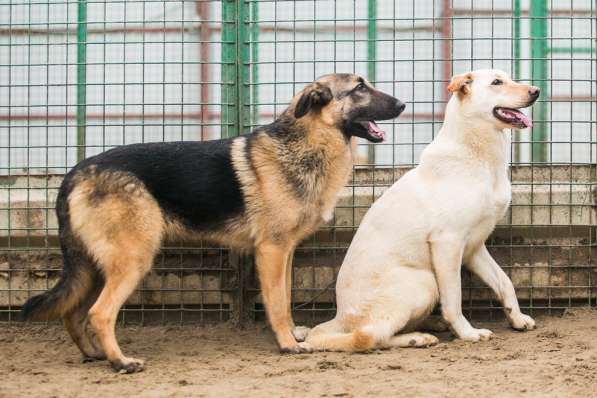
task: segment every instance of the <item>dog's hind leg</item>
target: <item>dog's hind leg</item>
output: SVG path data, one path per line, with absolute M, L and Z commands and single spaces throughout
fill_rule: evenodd
M 154 256 L 159 247 L 160 230 L 149 230 L 136 236 L 132 234 L 114 236 L 114 241 L 103 245 L 99 263 L 105 278 L 105 283 L 98 298 L 89 311 L 89 321 L 95 332 L 106 356 L 115 370 L 127 373 L 137 372 L 143 370 L 145 361 L 124 356 L 117 342 L 115 334 L 115 326 L 118 313 L 121 307 L 143 277 L 151 267 Z
M 125 264 L 132 269 L 119 273 L 109 273 L 106 277 L 106 281 L 105 286 L 98 299 L 89 311 L 89 316 L 90 322 L 98 337 L 104 351 L 113 368 L 118 371 L 123 371 L 127 373 L 137 372 L 143 370 L 144 366 L 144 361 L 139 359 L 125 357 L 120 349 L 115 336 L 115 325 L 118 313 L 121 307 L 129 296 L 133 291 L 145 273 L 133 264 Z
M 338 320 L 335 318 L 331 320 L 318 325 L 313 328 L 309 331 L 308 338 L 315 338 L 322 335 L 341 332 L 343 328 Z
M 379 312 L 377 318 L 366 322 L 353 328 L 347 333 L 343 327 L 342 321 L 334 319 L 316 327 L 310 332 L 304 344 L 307 348 L 318 351 L 362 352 L 377 348 L 390 348 L 389 344 L 395 332 L 402 329 L 407 323 L 409 319 L 405 312 L 398 317 L 389 315 L 380 319 L 381 312 Z
M 373 323 L 370 323 L 347 332 L 340 329 L 332 328 L 333 324 L 324 325 L 324 327 L 317 331 L 313 330 L 308 336 L 303 346 L 310 350 L 319 351 L 361 352 L 364 352 L 372 349 L 384 347 L 386 341 L 390 339 L 393 334 L 393 326 L 391 322 L 385 320 Z
M 99 270 L 104 277 L 105 283 L 98 298 L 89 311 L 89 322 L 96 334 L 107 358 L 115 369 L 130 373 L 142 370 L 144 365 L 142 360 L 124 357 L 116 340 L 114 328 L 119 310 L 141 279 L 150 268 L 161 241 L 164 225 L 163 215 L 157 203 L 145 189 L 141 183 L 131 176 L 125 175 L 100 174 L 99 177 L 90 178 L 79 183 L 69 196 L 70 216 L 73 232 L 80 239 Z M 75 329 L 75 337 L 79 337 L 80 329 Z
M 99 348 L 87 329 L 88 321 L 88 311 L 97 299 L 103 287 L 103 280 L 99 280 L 100 276 L 98 274 L 98 279 L 93 289 L 87 295 L 80 305 L 64 316 L 64 324 L 69 334 L 84 356 L 83 361 L 94 360 L 103 360 L 107 357 L 100 346 Z
M 399 334 L 389 339 L 385 345 L 385 347 L 390 348 L 396 347 L 400 348 L 417 347 L 428 347 L 436 344 L 439 342 L 438 338 L 428 333 L 412 332 L 413 333 Z

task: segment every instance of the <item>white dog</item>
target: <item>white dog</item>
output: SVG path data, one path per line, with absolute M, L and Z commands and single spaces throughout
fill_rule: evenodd
M 436 138 L 422 153 L 420 165 L 406 174 L 376 201 L 366 215 L 352 242 L 339 273 L 336 288 L 338 310 L 335 318 L 312 329 L 303 344 L 308 350 L 361 351 L 376 348 L 426 346 L 437 343 L 437 338 L 430 334 L 411 332 L 421 327 L 439 300 L 443 318 L 456 336 L 464 340 L 475 341 L 490 339 L 491 330 L 474 328 L 462 314 L 460 272 L 462 264 L 490 286 L 502 303 L 507 317 L 513 328 L 520 330 L 534 329 L 535 321 L 521 312 L 511 281 L 490 255 L 484 243 L 500 218 L 504 216 L 511 198 L 511 189 L 508 177 L 507 152 L 508 140 L 504 129 L 532 127 L 532 121 L 517 109 L 531 106 L 539 95 L 539 88 L 512 81 L 505 72 L 494 70 L 479 70 L 454 77 L 447 89 L 454 94 L 447 105 L 444 124 Z

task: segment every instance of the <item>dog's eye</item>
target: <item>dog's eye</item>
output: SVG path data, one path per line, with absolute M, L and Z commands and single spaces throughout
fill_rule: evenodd
M 499 79 L 494 79 L 496 80 L 492 81 L 491 85 L 499 85 L 503 84 L 503 81 Z
M 365 84 L 363 83 L 359 83 L 359 85 L 357 85 L 355 89 L 358 91 L 363 91 L 367 90 L 367 88 Z

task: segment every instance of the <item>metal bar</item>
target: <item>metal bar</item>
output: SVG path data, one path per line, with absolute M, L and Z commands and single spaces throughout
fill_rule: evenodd
M 77 129 L 77 161 L 82 161 L 85 157 L 86 131 L 86 57 L 87 27 L 87 5 L 86 0 L 78 0 L 77 7 L 77 105 L 76 109 Z
M 258 22 L 259 18 L 259 1 L 251 1 L 251 45 L 250 43 L 251 50 L 251 95 L 252 117 L 251 123 L 252 127 L 257 125 L 259 122 L 259 63 L 258 65 L 259 57 L 259 38 L 260 26 Z
M 367 71 L 369 80 L 374 83 L 376 82 L 376 70 L 377 48 L 377 42 L 376 44 L 377 36 L 377 0 L 368 0 L 368 9 L 367 32 Z
M 548 15 L 547 2 L 543 0 L 531 0 L 530 13 L 531 60 L 531 74 L 532 84 L 540 88 L 542 98 L 547 97 L 547 58 L 548 53 L 547 34 L 547 17 Z M 547 136 L 547 102 L 541 98 L 533 108 L 533 116 L 536 121 L 532 130 L 532 137 L 531 162 L 545 162 L 547 159 L 547 147 L 545 143 Z
M 514 0 L 513 9 L 513 49 L 514 55 L 513 76 L 516 81 L 520 80 L 521 62 L 520 52 L 521 44 L 520 37 L 521 9 L 520 0 Z M 520 140 L 520 132 L 518 129 L 514 129 L 513 133 L 514 137 L 514 144 L 512 148 L 513 155 L 512 156 L 514 162 L 519 163 L 521 159 Z
M 238 135 L 248 132 L 251 125 L 251 92 L 250 88 L 251 82 L 251 55 L 250 42 L 252 35 L 250 28 L 250 7 L 249 2 L 252 0 L 243 0 L 238 2 L 237 43 L 237 57 L 236 64 L 239 69 L 237 73 L 237 87 L 238 109 L 240 113 L 238 117 L 239 124 Z
M 209 40 L 211 35 L 211 31 L 207 21 L 209 20 L 209 3 L 207 2 L 200 1 L 196 3 L 196 11 L 201 20 L 201 24 L 199 30 L 200 44 L 199 48 L 200 54 L 200 60 L 201 64 L 200 68 L 201 90 L 200 99 L 201 97 L 200 116 L 201 130 L 200 137 L 202 141 L 209 139 L 209 127 L 204 125 L 209 119 L 209 109 L 208 105 L 210 101 L 209 94 L 209 87 L 208 83 L 210 79 L 210 69 L 209 65 L 210 51 Z
M 514 68 L 513 75 L 515 80 L 520 80 L 520 50 L 521 46 L 520 39 L 520 25 L 521 11 L 520 0 L 514 0 L 513 11 L 513 24 L 514 30 L 513 34 L 514 60 Z
M 552 48 L 548 48 L 548 52 L 555 53 L 596 53 L 597 49 L 590 47 L 550 47 Z
M 367 68 L 368 80 L 375 84 L 376 80 L 377 41 L 377 0 L 368 0 L 368 9 L 367 32 Z M 375 152 L 376 150 L 374 145 L 368 144 L 368 149 L 367 164 L 375 164 Z
M 237 136 L 239 131 L 238 118 L 237 72 L 237 5 L 235 0 L 223 0 L 222 5 L 222 41 L 221 45 L 222 61 L 221 71 L 222 83 L 221 89 L 222 137 L 227 138 Z
M 447 88 L 452 75 L 452 49 L 451 45 L 452 35 L 451 22 L 452 12 L 450 4 L 450 0 L 443 0 L 442 17 L 442 30 L 441 34 L 443 40 L 442 47 L 443 74 L 444 86 L 445 84 L 444 97 L 447 102 L 450 97 Z
M 88 28 L 88 36 L 97 35 L 127 33 L 180 33 L 201 31 L 203 22 L 199 24 L 182 27 L 171 26 L 173 27 L 142 27 L 104 28 L 100 29 L 96 28 Z M 43 36 L 48 35 L 61 36 L 72 35 L 76 35 L 76 29 L 62 29 L 8 28 L 0 28 L 0 36 L 15 36 L 19 35 L 34 36 L 39 35 Z M 322 24 L 318 26 L 318 32 L 324 33 L 343 32 L 354 32 L 353 25 L 345 25 L 327 26 Z M 287 27 L 279 27 L 275 29 L 276 32 L 285 32 L 310 33 L 313 29 L 298 27 L 292 29 Z M 442 28 L 431 25 L 415 26 L 415 31 L 422 32 L 439 32 Z M 224 31 L 218 26 L 209 26 L 210 33 L 218 33 Z M 266 26 L 262 26 L 258 28 L 262 32 L 274 32 L 274 27 Z M 408 32 L 413 28 L 409 27 L 396 27 L 395 32 Z M 395 29 L 382 26 L 378 30 L 391 33 Z M 356 26 L 356 32 L 366 31 L 366 27 Z M 209 20 L 204 20 L 205 24 L 214 23 L 216 21 Z M 427 20 L 430 18 L 421 18 L 421 20 Z M 264 23 L 268 21 L 258 21 Z M 379 21 L 384 19 L 376 19 Z

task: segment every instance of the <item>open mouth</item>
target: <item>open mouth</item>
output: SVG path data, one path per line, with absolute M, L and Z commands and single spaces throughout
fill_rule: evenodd
M 516 128 L 523 129 L 532 127 L 533 123 L 531 119 L 520 111 L 516 109 L 503 107 L 495 107 L 493 110 L 493 115 L 499 120 Z
M 386 133 L 382 130 L 378 126 L 375 121 L 363 121 L 352 123 L 351 129 L 355 131 L 355 135 L 366 139 L 371 142 L 377 143 L 385 140 Z

